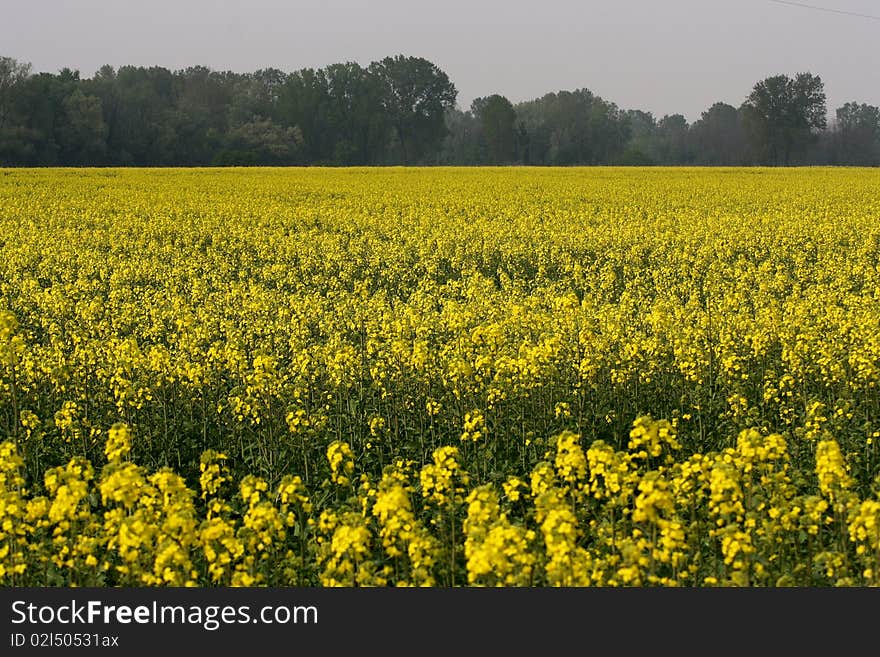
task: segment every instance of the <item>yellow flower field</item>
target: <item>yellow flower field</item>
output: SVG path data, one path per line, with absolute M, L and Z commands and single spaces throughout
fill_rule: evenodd
M 860 586 L 880 583 L 880 171 L 869 169 L 460 168 L 250 169 L 3 169 L 0 180 L 0 585 L 269 586 Z

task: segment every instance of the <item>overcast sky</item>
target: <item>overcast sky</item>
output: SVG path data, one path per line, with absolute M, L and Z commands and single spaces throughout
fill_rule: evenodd
M 0 0 L 0 54 L 32 63 L 34 72 L 74 68 L 89 78 L 102 65 L 161 65 L 173 70 L 193 65 L 243 72 L 272 67 L 288 71 L 352 60 L 365 66 L 388 55 L 401 54 L 427 58 L 447 73 L 457 88 L 459 106 L 467 108 L 473 98 L 499 92 L 515 103 L 563 89 L 586 88 L 625 109 L 640 108 L 656 114 L 682 113 L 692 122 L 713 102 L 724 101 L 739 106 L 755 82 L 770 75 L 806 71 L 822 76 L 830 112 L 851 99 L 880 106 L 880 20 L 806 9 L 767 0 L 531 0 L 452 0 L 428 2 L 411 0 Z M 878 0 L 804 0 L 804 4 L 880 17 Z

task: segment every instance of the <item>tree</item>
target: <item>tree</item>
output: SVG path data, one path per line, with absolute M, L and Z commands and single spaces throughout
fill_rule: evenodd
M 174 77 L 171 72 L 163 67 L 143 67 L 123 66 L 117 71 L 114 83 L 117 97 L 113 123 L 109 124 L 109 146 L 114 156 L 120 164 L 155 165 L 173 163 L 178 144 L 177 135 L 170 117 L 174 108 Z
M 833 138 L 835 161 L 840 164 L 847 164 L 863 166 L 875 166 L 880 164 L 880 109 L 875 106 L 853 102 L 848 102 L 836 110 L 836 122 Z
M 623 113 L 616 104 L 595 96 L 590 107 L 590 134 L 592 155 L 589 164 L 606 164 L 616 160 L 623 151 L 630 136 L 630 130 Z
M 10 113 L 16 86 L 26 79 L 30 74 L 31 64 L 19 62 L 13 58 L 0 56 L 0 129 L 4 129 Z
M 686 119 L 682 114 L 664 115 L 657 124 L 657 132 L 659 160 L 668 165 L 680 165 L 688 163 L 690 157 L 688 146 L 688 135 L 689 127 Z
M 78 87 L 62 101 L 63 117 L 57 130 L 61 161 L 67 164 L 93 164 L 103 159 L 106 151 L 107 128 L 103 118 L 101 100 L 94 96 L 87 96 Z
M 640 110 L 628 110 L 623 114 L 629 133 L 629 140 L 619 160 L 620 164 L 640 166 L 646 166 L 658 164 L 659 153 L 657 151 L 657 122 L 652 113 Z
M 35 143 L 40 139 L 37 133 L 24 125 L 22 121 L 12 120 L 21 99 L 21 87 L 30 75 L 30 64 L 22 63 L 10 57 L 0 57 L 0 164 L 20 164 L 31 163 L 36 155 Z
M 740 114 L 736 108 L 723 102 L 717 102 L 701 114 L 701 118 L 691 126 L 690 139 L 697 164 L 731 166 L 742 163 L 744 157 L 743 146 L 745 138 Z
M 759 160 L 766 163 L 788 165 L 795 154 L 814 142 L 818 131 L 826 128 L 826 98 L 821 78 L 808 73 L 798 73 L 794 78 L 784 75 L 772 76 L 757 83 L 742 107 L 748 137 Z
M 256 119 L 231 129 L 226 137 L 227 147 L 214 157 L 213 164 L 228 165 L 281 165 L 290 163 L 296 150 L 302 142 L 301 134 L 297 128 L 283 128 L 275 124 L 269 119 Z
M 334 140 L 327 125 L 327 107 L 330 102 L 328 84 L 325 73 L 321 70 L 306 68 L 290 74 L 280 90 L 278 103 L 281 122 L 285 127 L 298 127 L 301 132 L 303 140 L 300 152 L 305 162 L 330 163 L 333 154 Z
M 438 147 L 446 133 L 445 112 L 455 106 L 457 90 L 446 74 L 431 62 L 422 58 L 397 55 L 371 64 L 369 70 L 377 81 L 381 90 L 381 106 L 394 130 L 399 143 L 404 164 L 418 162 L 429 151 Z
M 192 66 L 173 73 L 170 103 L 158 118 L 163 138 L 162 157 L 169 161 L 189 165 L 209 164 L 216 150 L 221 147 L 222 137 L 230 127 L 228 123 L 229 108 L 237 94 L 246 95 L 239 85 L 247 76 L 230 72 L 218 72 L 204 66 Z
M 381 104 L 381 89 L 377 81 L 366 69 L 353 62 L 327 66 L 323 71 L 327 86 L 327 129 L 332 135 L 332 157 L 334 164 L 359 165 L 381 162 L 387 142 L 388 126 Z
M 512 162 L 515 156 L 516 140 L 516 111 L 508 99 L 498 94 L 494 94 L 484 98 L 478 98 L 473 101 L 471 107 L 471 112 L 479 121 L 481 125 L 488 152 L 489 163 L 502 164 Z
M 629 133 L 625 118 L 617 106 L 604 100 L 586 88 L 547 94 L 538 99 L 518 104 L 515 109 L 520 120 L 519 141 L 529 163 L 557 165 L 596 164 L 617 159 L 622 152 Z M 527 146 L 522 142 L 527 139 Z
M 441 148 L 439 162 L 445 165 L 472 165 L 485 163 L 486 159 L 482 127 L 471 111 L 463 111 L 456 107 L 448 110 L 445 117 L 447 132 Z
M 5 131 L 11 130 L 16 134 L 13 143 L 4 144 L 3 160 L 10 163 L 30 165 L 54 165 L 66 163 L 59 160 L 66 119 L 64 100 L 73 93 L 81 83 L 78 72 L 64 69 L 56 75 L 41 73 L 27 77 L 16 84 Z

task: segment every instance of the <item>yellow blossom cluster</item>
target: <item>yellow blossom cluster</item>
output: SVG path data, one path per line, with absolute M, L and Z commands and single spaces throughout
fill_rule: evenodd
M 130 427 L 116 422 L 106 434 L 106 463 L 99 469 L 81 456 L 46 471 L 40 495 L 28 489 L 23 460 L 10 440 L 0 444 L 0 583 L 28 585 L 255 586 L 281 583 L 332 586 L 624 586 L 879 585 L 880 496 L 860 497 L 833 438 L 819 444 L 811 484 L 795 483 L 789 447 L 780 435 L 743 430 L 732 448 L 652 465 L 640 456 L 642 444 L 617 453 L 598 441 L 583 451 L 581 435 L 567 431 L 552 437 L 552 460 L 535 463 L 527 482 L 513 475 L 499 484 L 473 482 L 458 460 L 458 447 L 439 448 L 424 466 L 402 459 L 386 466 L 379 480 L 360 472 L 357 491 L 346 479 L 330 483 L 336 491 L 310 492 L 300 476 L 287 475 L 274 488 L 260 476 L 244 475 L 235 491 L 222 486 L 228 478 L 222 454 L 206 451 L 201 460 L 200 495 L 169 467 L 150 472 L 126 458 Z M 658 436 L 669 423 L 640 416 L 632 427 Z M 332 472 L 349 448 L 344 442 L 328 450 L 326 466 Z
M 150 585 L 854 585 L 878 583 L 878 473 L 880 469 L 880 200 L 880 171 L 866 169 L 438 168 L 418 169 L 0 170 L 0 582 L 5 584 Z

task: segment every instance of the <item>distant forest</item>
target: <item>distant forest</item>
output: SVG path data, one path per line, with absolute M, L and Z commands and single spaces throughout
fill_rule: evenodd
M 287 73 L 273 68 L 243 74 L 197 66 L 175 71 L 160 67 L 104 66 L 89 79 L 74 70 L 32 73 L 30 64 L 0 56 L 0 166 L 394 165 L 399 164 L 446 165 L 518 164 L 523 165 L 880 165 L 880 109 L 854 100 L 838 108 L 829 122 L 822 79 L 810 73 L 774 75 L 756 83 L 739 107 L 717 101 L 691 124 L 680 113 L 658 117 L 639 109 L 623 109 L 583 88 L 549 93 L 540 98 L 514 104 L 498 93 L 475 99 L 469 109 L 458 108 L 456 87 L 442 70 L 424 58 L 396 55 L 364 66 L 349 62 Z

